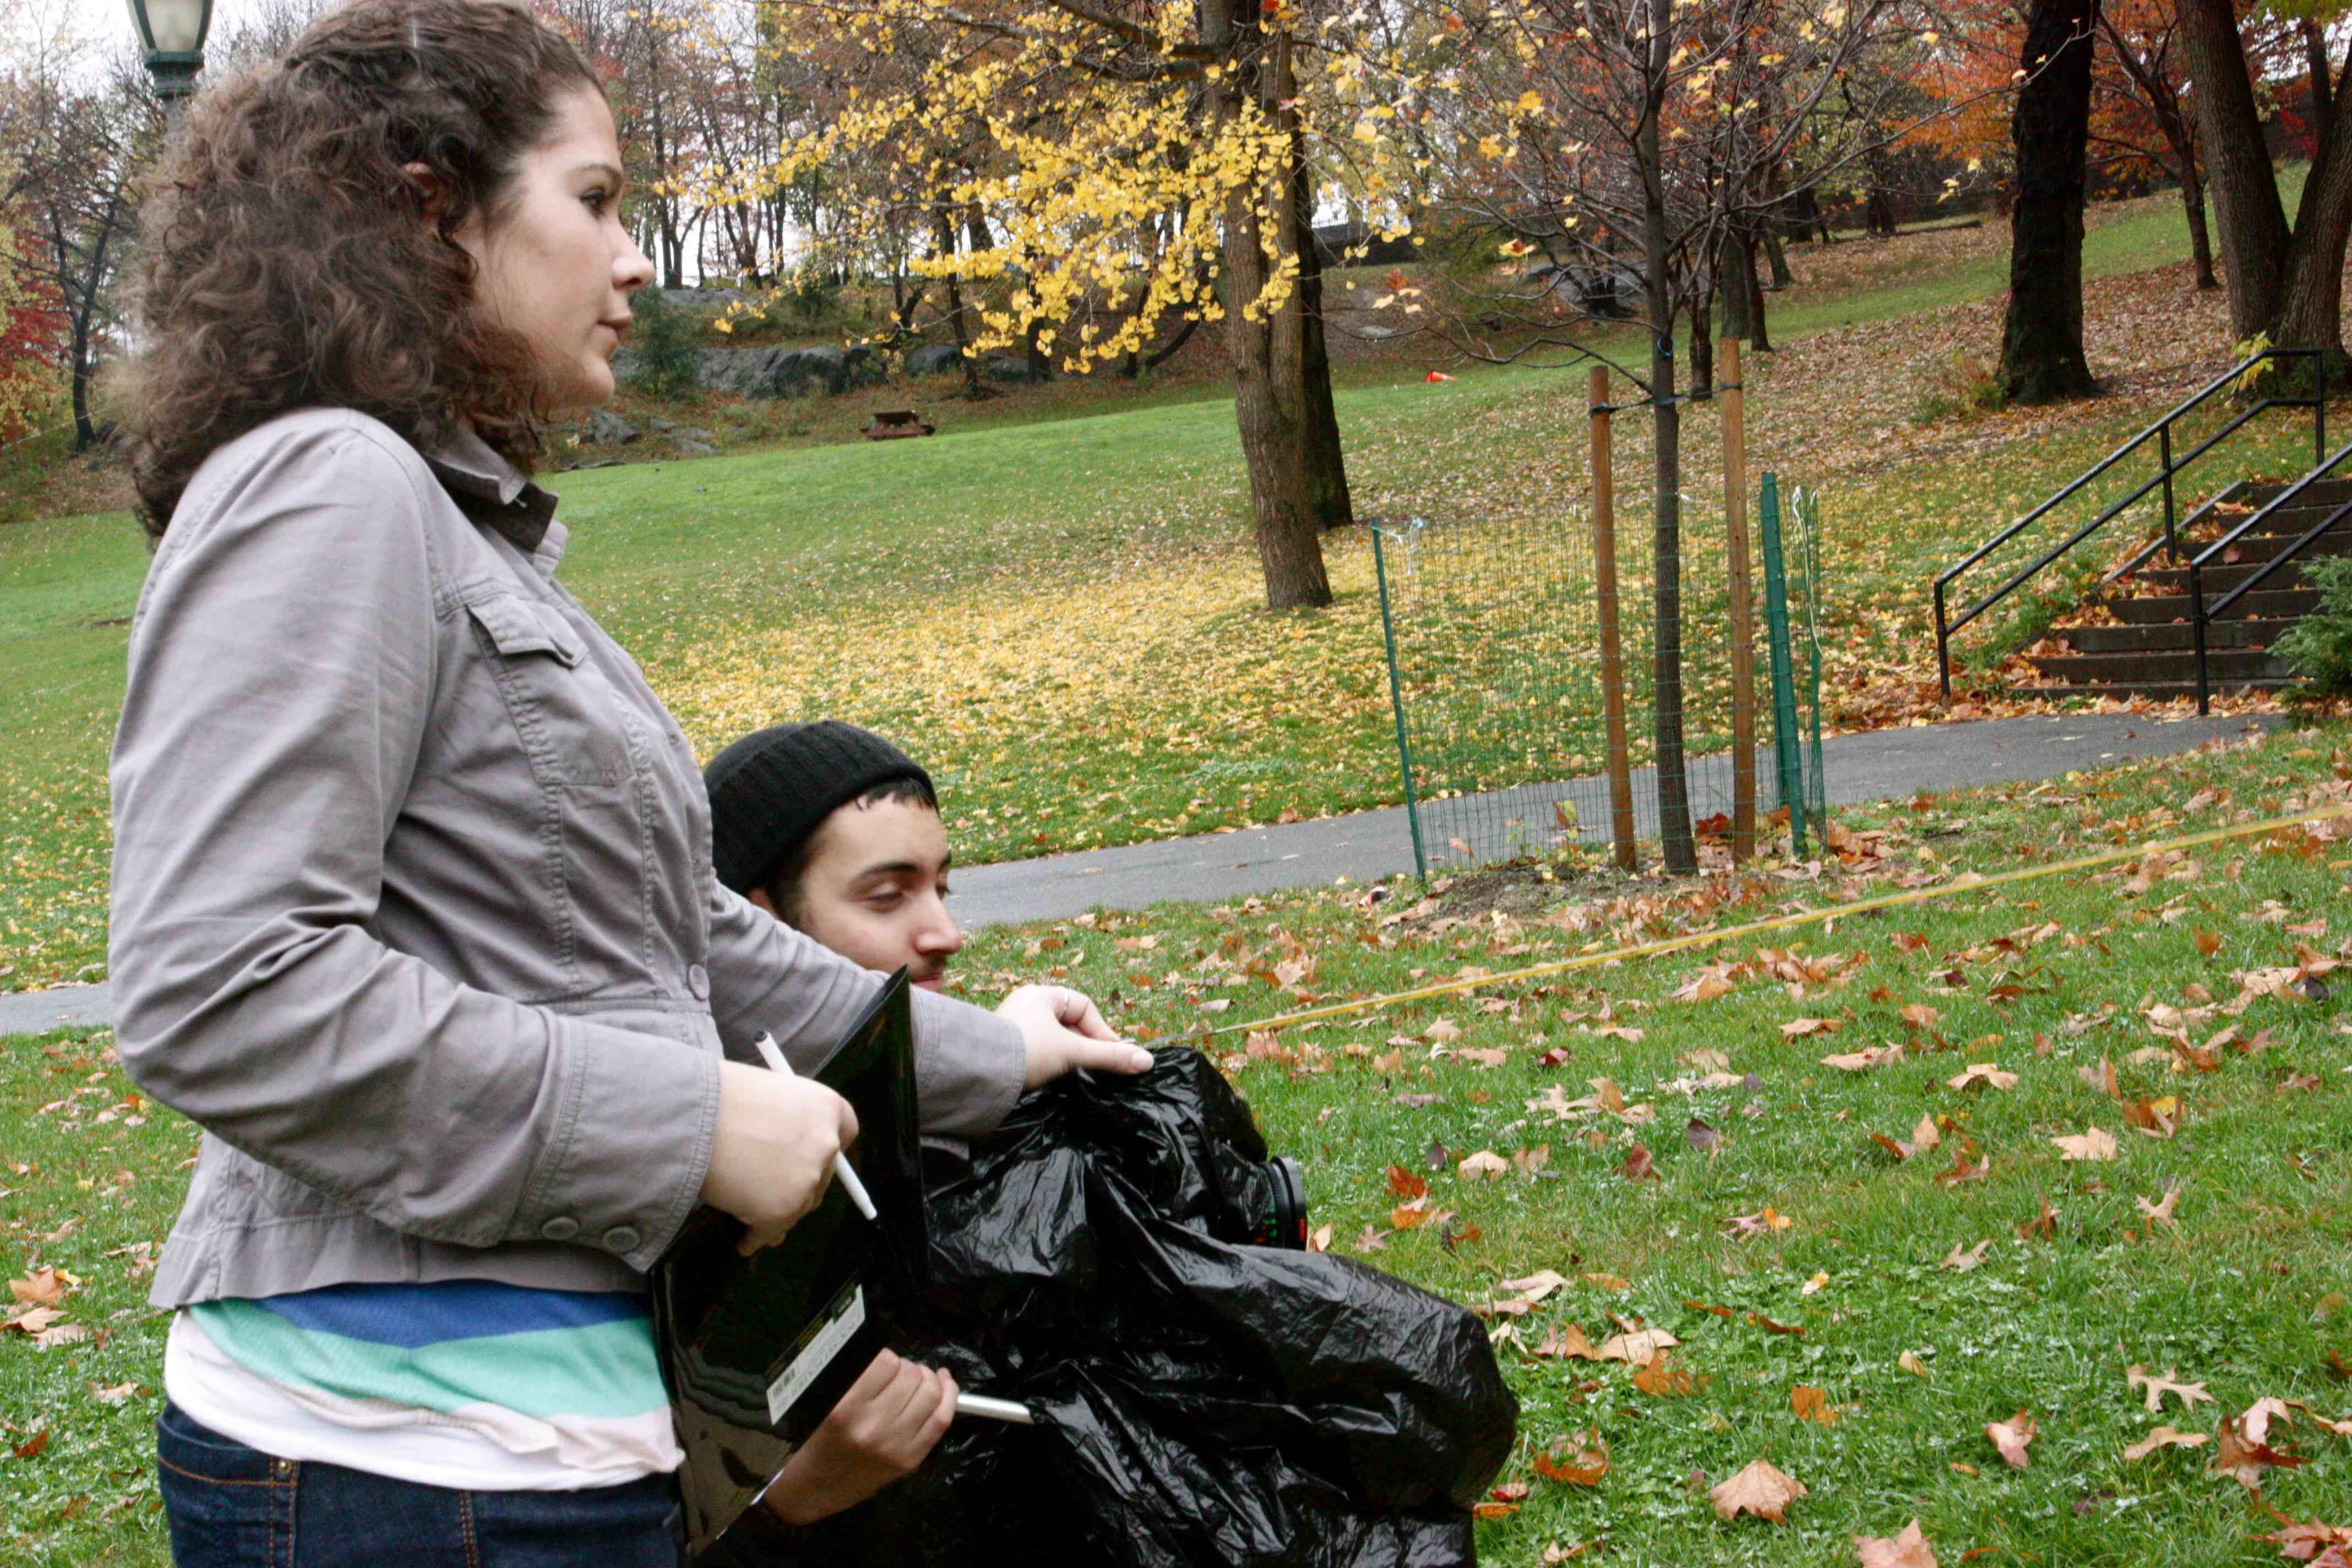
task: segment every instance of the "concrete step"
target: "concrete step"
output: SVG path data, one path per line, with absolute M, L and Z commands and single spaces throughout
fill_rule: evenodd
M 2232 543 L 2240 563 L 2258 563 L 2276 558 L 2300 539 L 2306 529 L 2322 520 L 2315 514 L 2303 528 L 2284 531 L 2266 531 L 2246 535 Z M 2303 557 L 2352 555 L 2352 521 L 2333 528 L 2317 537 L 2301 552 Z M 2184 551 L 2184 556 L 2196 553 L 2196 550 Z M 2210 546 L 2198 546 L 2198 551 Z
M 2305 489 L 2297 498 L 2297 505 L 2331 506 L 2352 500 L 2352 479 L 2331 479 L 2317 481 Z M 2290 488 L 2287 482 L 2249 484 L 2237 499 L 2258 509 L 2270 503 Z
M 2314 589 L 2273 589 L 2267 583 L 2232 606 L 2233 616 L 2241 609 L 2254 617 L 2294 619 L 2315 611 L 2321 597 Z M 2190 618 L 2189 602 L 2185 593 L 2162 596 L 2110 599 L 2107 606 L 2120 620 L 2139 625 L 2188 623 Z
M 2250 580 L 2265 563 L 2250 562 L 2233 565 L 2207 567 L 2200 574 L 2202 588 L 2208 598 L 2229 591 Z M 2150 569 L 2135 574 L 2135 580 L 2162 587 L 2174 594 L 2185 595 L 2189 581 L 2187 567 Z M 2263 579 L 2262 589 L 2256 592 L 2301 588 L 2305 584 L 2299 560 L 2281 565 Z
M 2028 662 L 2045 677 L 2087 687 L 2131 683 L 2194 681 L 2197 662 L 2193 649 L 2166 649 L 2151 651 L 2113 652 L 2028 657 Z M 2207 668 L 2210 681 L 2281 682 L 2293 679 L 2287 665 L 2265 650 L 2248 648 L 2220 648 L 2209 650 Z
M 2162 624 L 2147 623 L 2055 629 L 2049 635 L 2064 638 L 2075 654 L 2127 653 L 2194 648 L 2194 626 L 2186 620 Z M 2208 649 L 2268 648 L 2295 621 L 2291 618 L 2243 620 L 2234 618 L 2208 624 Z

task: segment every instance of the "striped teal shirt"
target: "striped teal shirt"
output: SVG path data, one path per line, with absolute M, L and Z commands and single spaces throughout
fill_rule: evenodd
M 336 1463 L 431 1484 L 544 1489 L 608 1484 L 674 1469 L 679 1460 L 644 1295 L 542 1289 L 476 1279 L 417 1284 L 348 1284 L 257 1300 L 219 1300 L 185 1308 L 166 1363 L 169 1393 L 197 1421 L 273 1455 Z

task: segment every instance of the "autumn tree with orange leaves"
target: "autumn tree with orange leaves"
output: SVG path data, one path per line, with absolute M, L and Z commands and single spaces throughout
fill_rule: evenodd
M 18 440 L 29 434 L 55 405 L 61 384 L 59 367 L 65 349 L 65 317 L 55 293 L 37 266 L 18 264 L 25 247 L 37 243 L 5 209 L 0 209 L 0 444 Z

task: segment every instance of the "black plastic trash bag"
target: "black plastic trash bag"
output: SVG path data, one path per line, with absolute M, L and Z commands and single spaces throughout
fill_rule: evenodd
M 1024 1402 L 1038 1419 L 1033 1428 L 961 1418 L 919 1472 L 809 1536 L 808 1560 L 894 1565 L 1020 1562 L 1136 1568 L 1432 1568 L 1475 1562 L 1470 1510 L 1512 1449 L 1517 1411 L 1479 1321 L 1463 1308 L 1351 1259 L 1255 1244 L 1274 1237 L 1303 1242 L 1303 1214 L 1242 1102 L 1201 1052 L 1171 1048 L 1139 1079 L 1074 1075 L 1024 1100 L 963 1169 L 930 1173 L 930 1296 L 922 1310 L 901 1316 L 894 1342 L 902 1354 L 950 1369 L 965 1390 Z

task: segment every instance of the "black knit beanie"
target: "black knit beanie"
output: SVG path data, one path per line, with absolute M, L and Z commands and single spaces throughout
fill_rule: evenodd
M 927 791 L 932 788 L 928 773 L 895 745 L 870 731 L 837 720 L 773 726 L 738 739 L 710 761 L 704 773 L 712 816 L 714 868 L 719 883 L 741 894 L 770 883 L 781 864 L 810 837 L 834 811 L 879 785 L 903 779 L 919 781 Z

